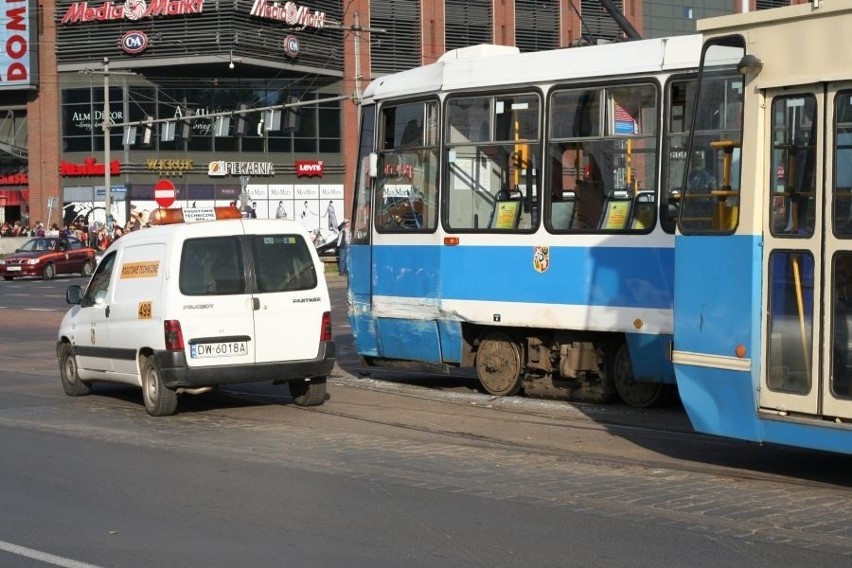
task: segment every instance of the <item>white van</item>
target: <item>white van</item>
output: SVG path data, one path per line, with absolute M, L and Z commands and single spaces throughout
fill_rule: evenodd
M 296 222 L 281 220 L 229 219 L 153 226 L 121 236 L 105 253 L 84 292 L 79 285 L 67 288 L 66 299 L 73 306 L 63 318 L 58 334 L 57 351 L 63 388 L 70 397 L 89 394 L 92 381 L 120 382 L 141 387 L 146 410 L 153 416 L 171 415 L 177 410 L 177 394 L 206 392 L 219 385 L 260 381 L 287 382 L 296 405 L 320 405 L 326 399 L 326 378 L 334 366 L 335 346 L 331 337 L 330 301 L 322 265 L 305 229 Z

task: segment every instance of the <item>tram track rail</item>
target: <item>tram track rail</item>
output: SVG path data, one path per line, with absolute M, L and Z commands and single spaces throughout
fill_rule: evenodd
M 410 432 L 447 437 L 450 442 L 475 447 L 493 447 L 602 467 L 633 468 L 644 471 L 667 470 L 692 474 L 719 476 L 730 480 L 778 484 L 805 489 L 847 490 L 852 483 L 840 474 L 834 462 L 843 461 L 852 467 L 852 458 L 793 448 L 757 444 L 708 436 L 685 429 L 679 424 L 671 427 L 635 423 L 635 415 L 651 415 L 650 423 L 655 424 L 653 415 L 657 409 L 642 411 L 626 408 L 617 409 L 592 403 L 572 403 L 455 392 L 451 389 L 417 386 L 396 381 L 336 377 L 330 380 L 334 386 L 388 393 L 411 400 L 430 401 L 439 400 L 454 406 L 485 411 L 494 414 L 487 421 L 506 420 L 512 427 L 500 429 L 501 434 L 490 434 L 482 429 L 453 428 L 447 417 L 458 415 L 441 411 L 439 420 L 418 421 L 387 418 L 387 410 L 380 403 L 356 408 L 337 398 L 331 403 L 316 407 L 298 407 L 299 411 L 322 414 L 376 426 L 384 426 Z M 567 448 L 565 444 L 544 443 L 535 437 L 512 434 L 519 431 L 533 431 L 537 429 L 560 432 L 566 438 L 578 433 L 610 436 L 617 439 L 626 439 L 647 449 L 634 455 L 607 453 L 607 447 L 592 449 L 579 445 Z M 825 471 L 817 471 L 818 467 L 792 467 L 799 459 L 812 464 L 827 463 Z M 258 400 L 257 395 L 245 395 L 228 388 L 227 395 Z M 668 447 L 668 453 L 663 455 L 658 448 Z
M 572 405 L 556 417 L 547 412 L 499 408 L 506 401 L 483 395 L 446 396 L 442 390 L 334 377 L 332 399 L 322 407 L 287 407 L 314 417 L 297 423 L 326 424 L 325 418 L 339 419 L 333 429 L 346 431 L 320 447 L 333 453 L 345 472 L 379 483 L 402 483 L 502 499 L 518 499 L 586 511 L 598 515 L 615 515 L 646 521 L 678 524 L 715 534 L 819 548 L 852 557 L 852 493 L 840 474 L 820 476 L 818 471 L 849 471 L 847 457 L 782 447 L 762 446 L 647 425 L 619 424 L 617 419 L 591 420 Z M 223 393 L 246 401 L 287 404 L 286 395 L 260 396 L 253 393 Z M 538 431 L 553 442 L 538 442 L 526 434 Z M 508 428 L 491 434 L 484 431 L 500 422 Z M 391 400 L 403 408 L 396 416 L 389 412 Z M 368 390 L 370 397 L 358 396 L 358 390 Z M 659 447 L 670 447 L 666 455 L 654 449 Z M 382 400 L 382 393 L 394 396 Z M 802 468 L 789 466 L 798 461 Z

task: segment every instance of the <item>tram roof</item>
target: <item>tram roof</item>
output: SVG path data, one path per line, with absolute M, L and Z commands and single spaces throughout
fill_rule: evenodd
M 701 35 L 689 35 L 533 52 L 520 53 L 516 47 L 483 44 L 450 51 L 443 55 L 437 62 L 375 79 L 365 90 L 364 99 L 380 99 L 429 93 L 437 91 L 451 91 L 502 86 L 535 84 L 568 80 L 606 78 L 611 76 L 666 72 L 682 69 L 698 68 L 701 46 Z

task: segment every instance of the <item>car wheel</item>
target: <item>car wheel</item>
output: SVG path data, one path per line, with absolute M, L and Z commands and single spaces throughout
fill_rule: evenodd
M 77 363 L 69 343 L 63 343 L 59 356 L 60 376 L 64 392 L 70 396 L 80 396 L 89 394 L 91 389 L 89 384 L 79 379 L 78 372 Z
M 89 260 L 84 264 L 82 268 L 81 275 L 85 277 L 90 277 L 95 269 L 94 261 Z
M 177 406 L 177 393 L 173 390 L 166 387 L 163 382 L 160 374 L 153 357 L 147 357 L 143 359 L 142 368 L 142 382 L 143 398 L 146 410 L 152 416 L 168 416 L 175 413 Z
M 13 280 L 13 277 L 9 276 L 4 276 L 4 280 L 9 281 Z
M 292 380 L 288 382 L 291 395 L 295 404 L 301 406 L 314 406 L 321 405 L 325 402 L 327 381 L 326 377 L 323 377 L 306 380 L 302 379 Z
M 54 264 L 47 264 L 43 271 L 43 279 L 50 280 L 54 278 L 56 274 L 56 270 Z

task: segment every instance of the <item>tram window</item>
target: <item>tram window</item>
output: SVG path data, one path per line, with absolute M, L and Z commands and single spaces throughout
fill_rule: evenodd
M 732 69 L 706 71 L 696 100 L 695 119 L 691 151 L 686 153 L 687 165 L 679 206 L 679 221 L 681 231 L 686 234 L 729 234 L 735 230 L 739 221 L 741 144 L 742 140 L 742 114 L 743 76 Z M 706 52 L 707 60 L 723 56 L 732 60 L 731 47 L 723 45 L 711 45 Z
M 769 341 L 767 375 L 767 384 L 771 390 L 803 394 L 810 392 L 812 387 L 811 364 L 811 355 L 813 347 L 814 259 L 810 252 L 776 250 L 771 253 L 769 261 L 769 303 L 768 326 Z
M 381 232 L 399 232 L 433 230 L 437 227 L 438 169 L 438 150 L 434 131 L 437 124 L 437 104 L 433 101 L 421 101 L 384 107 L 380 111 L 380 133 L 382 148 L 378 155 L 378 176 L 375 182 L 375 194 L 374 209 L 376 229 Z
M 372 180 L 370 176 L 370 155 L 373 150 L 373 144 L 375 132 L 375 105 L 362 105 L 361 110 L 361 129 L 358 152 L 358 160 L 354 198 L 354 211 L 351 236 L 351 243 L 356 244 L 368 243 L 370 236 L 370 222 L 371 202 L 370 197 L 372 186 Z
M 687 158 L 688 129 L 693 110 L 693 104 L 696 95 L 697 79 L 677 79 L 668 85 L 669 96 L 668 123 L 664 144 L 661 192 L 663 199 L 661 211 L 661 225 L 666 232 L 674 233 L 681 196 Z
M 790 95 L 772 99 L 772 158 L 770 166 L 770 196 L 769 203 L 771 219 L 770 230 L 774 236 L 810 236 L 814 234 L 815 218 L 816 138 L 816 99 L 811 95 Z
M 450 143 L 479 142 L 488 142 L 491 138 L 491 99 L 487 97 L 466 97 L 450 101 L 447 106 L 447 125 L 448 139 Z
M 579 90 L 561 91 L 554 94 L 551 100 L 551 138 L 561 138 L 596 137 L 601 135 L 600 125 L 602 121 L 601 108 L 602 90 L 596 89 L 594 90 Z
M 552 97 L 550 110 L 551 140 L 548 146 L 549 185 L 547 194 L 551 196 L 547 224 L 552 231 L 595 232 L 604 231 L 650 231 L 656 222 L 656 210 L 648 207 L 648 193 L 655 194 L 657 145 L 655 135 L 658 119 L 657 88 L 644 84 L 595 89 L 558 90 Z M 641 193 L 645 202 L 641 209 L 643 217 L 641 221 L 633 223 L 634 202 Z M 564 195 L 572 195 L 572 205 L 569 209 L 561 203 Z M 567 210 L 572 212 L 571 220 L 563 218 Z M 601 107 L 601 101 L 607 101 L 605 113 Z
M 530 93 L 513 93 L 491 96 L 451 97 L 447 102 L 447 145 L 445 149 L 446 170 L 445 223 L 453 230 L 494 231 L 533 231 L 537 225 L 539 208 L 540 142 L 540 96 Z
M 852 237 L 852 92 L 843 92 L 838 94 L 835 103 L 835 132 L 834 177 L 833 209 L 834 229 L 836 235 L 847 238 Z
M 832 265 L 832 294 L 831 298 L 833 306 L 832 315 L 833 320 L 831 348 L 831 390 L 837 397 L 852 398 L 852 253 L 842 252 L 835 255 Z

